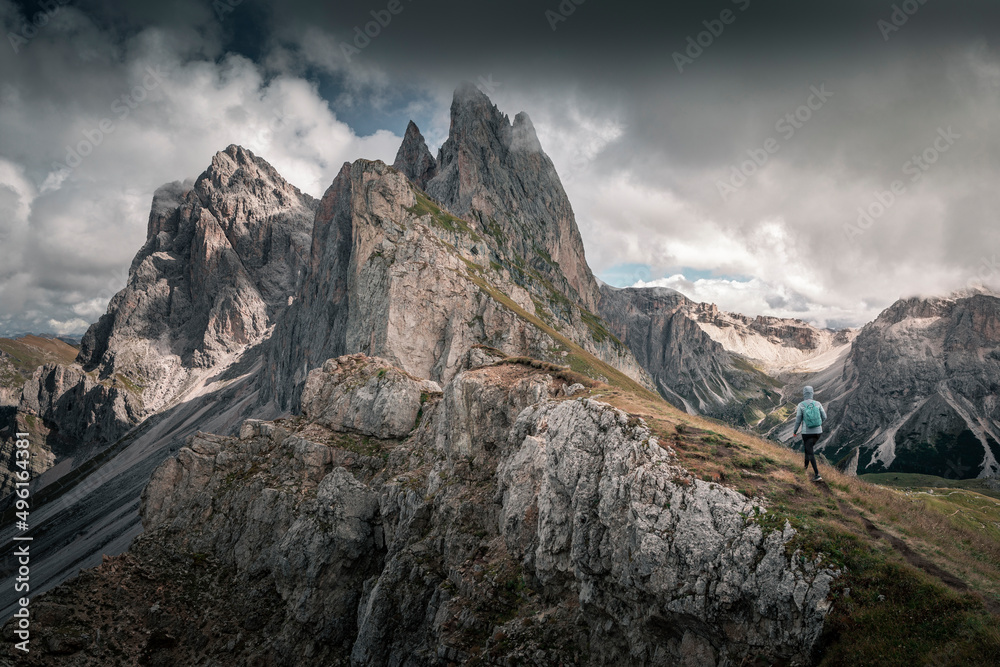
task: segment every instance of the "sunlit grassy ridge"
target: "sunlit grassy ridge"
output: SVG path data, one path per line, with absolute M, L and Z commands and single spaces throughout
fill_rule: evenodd
M 687 470 L 704 480 L 730 486 L 763 502 L 768 509 L 762 516 L 748 517 L 768 530 L 782 530 L 787 522 L 798 531 L 787 547 L 789 555 L 798 550 L 805 559 L 819 555 L 828 567 L 842 570 L 833 588 L 831 609 L 815 658 L 820 665 L 1000 665 L 1000 636 L 992 610 L 1000 607 L 1000 523 L 988 527 L 987 520 L 1000 521 L 1000 502 L 970 491 L 930 496 L 890 489 L 841 474 L 829 466 L 820 467 L 826 484 L 810 483 L 799 453 L 720 423 L 682 413 L 651 392 L 567 341 L 571 363 L 587 375 L 603 374 L 607 382 L 587 389 L 592 397 L 644 418 L 664 446 L 671 447 Z M 967 590 L 948 585 L 909 561 L 906 554 L 870 531 L 865 522 L 887 535 L 902 538 L 908 548 L 967 585 Z M 485 284 L 481 287 L 527 320 L 553 335 L 549 328 Z M 986 514 L 965 515 L 967 508 Z
M 996 615 L 1000 608 L 1000 503 L 969 488 L 950 494 L 897 490 L 843 475 L 828 465 L 820 466 L 825 483 L 811 483 L 800 453 L 714 420 L 685 414 L 627 375 L 599 360 L 554 328 L 537 304 L 535 314 L 525 311 L 490 280 L 489 270 L 464 258 L 468 276 L 483 292 L 555 340 L 570 370 L 594 379 L 586 393 L 645 420 L 663 445 L 673 450 L 686 470 L 706 481 L 726 485 L 763 502 L 766 512 L 745 519 L 760 523 L 765 530 L 782 530 L 787 523 L 797 531 L 786 547 L 789 555 L 815 559 L 840 572 L 831 592 L 832 606 L 814 657 L 819 665 L 935 665 L 1000 665 L 1000 634 Z
M 833 588 L 833 605 L 816 658 L 823 665 L 1000 665 L 1000 636 L 993 611 L 1000 608 L 1000 501 L 969 491 L 931 496 L 882 487 L 840 473 L 828 466 L 820 466 L 826 484 L 810 483 L 799 453 L 712 420 L 686 415 L 661 400 L 640 395 L 618 386 L 590 389 L 591 394 L 630 413 L 642 416 L 664 445 L 674 450 L 685 468 L 702 479 L 730 486 L 764 502 L 768 511 L 761 517 L 749 517 L 768 529 L 781 530 L 787 521 L 797 532 L 788 545 L 789 555 L 799 548 L 806 559 L 820 554 L 827 566 L 844 570 Z M 906 555 L 883 538 L 873 536 L 865 521 L 888 535 L 901 538 L 912 551 L 968 585 L 965 591 L 949 586 L 908 561 Z
M 30 375 L 38 367 L 46 363 L 53 362 L 68 364 L 73 363 L 78 353 L 77 349 L 61 340 L 57 339 L 47 339 L 34 336 L 26 336 L 18 339 L 0 338 L 0 350 L 19 373 Z

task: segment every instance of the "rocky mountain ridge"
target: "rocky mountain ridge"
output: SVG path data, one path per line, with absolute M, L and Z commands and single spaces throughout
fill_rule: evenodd
M 552 163 L 542 149 L 530 118 L 522 111 L 511 120 L 471 83 L 463 83 L 454 93 L 449 134 L 434 162 L 418 133 L 408 132 L 394 166 L 408 175 L 419 174 L 417 184 L 433 199 L 454 214 L 472 222 L 482 234 L 492 236 L 507 255 L 520 260 L 569 300 L 594 313 L 599 299 L 597 283 L 586 261 L 583 244 L 571 205 Z
M 134 258 L 126 287 L 113 298 L 106 313 L 84 335 L 76 366 L 49 365 L 38 370 L 23 388 L 19 411 L 37 416 L 68 441 L 77 441 L 87 452 L 112 443 L 144 418 L 160 411 L 212 376 L 217 376 L 245 351 L 261 343 L 285 308 L 301 273 L 316 202 L 283 180 L 269 164 L 235 145 L 215 155 L 209 168 L 193 183 L 174 182 L 159 188 L 154 195 L 147 228 L 147 242 Z
M 71 611 L 100 581 L 77 580 L 59 590 L 40 614 L 61 624 L 46 623 L 42 632 L 65 658 L 48 653 L 34 658 L 90 664 L 108 656 L 109 642 L 146 661 L 188 662 L 200 656 L 236 663 L 364 665 L 529 662 L 533 664 L 629 664 L 735 664 L 750 659 L 806 665 L 820 633 L 835 572 L 785 549 L 794 529 L 767 530 L 743 517 L 765 510 L 734 490 L 702 481 L 679 466 L 675 454 L 638 419 L 591 398 L 566 397 L 568 381 L 516 362 L 459 372 L 441 391 L 380 359 L 355 355 L 330 360 L 310 374 L 301 398 L 302 416 L 278 422 L 246 421 L 236 439 L 199 433 L 155 471 L 141 501 L 145 533 L 134 545 L 132 563 L 150 553 L 201 554 L 201 563 L 239 584 L 201 588 L 198 605 L 219 631 L 184 620 L 187 591 L 170 592 L 134 623 L 115 624 L 102 645 L 86 633 L 71 643 L 62 638 L 84 620 Z
M 46 534 L 52 551 L 68 545 L 74 524 L 60 523 L 58 506 L 87 499 L 101 528 L 79 553 L 60 555 L 49 584 L 73 573 L 80 562 L 93 562 L 99 545 L 129 539 L 139 530 L 137 514 L 119 515 L 117 508 L 133 506 L 144 475 L 179 447 L 187 435 L 210 422 L 219 433 L 230 433 L 247 416 L 271 418 L 292 409 L 308 371 L 343 353 L 360 351 L 384 355 L 413 375 L 446 382 L 463 369 L 499 354 L 526 355 L 573 366 L 597 378 L 630 376 L 651 385 L 635 358 L 572 293 L 567 297 L 546 277 L 559 272 L 556 264 L 537 270 L 545 251 L 528 261 L 511 251 L 528 241 L 511 242 L 514 226 L 498 236 L 486 234 L 476 222 L 457 217 L 430 198 L 396 169 L 363 159 L 344 167 L 320 203 L 286 183 L 269 164 L 238 146 L 217 154 L 208 170 L 192 183 L 173 183 L 157 191 L 148 224 L 148 240 L 133 262 L 128 283 L 84 339 L 77 367 L 48 368 L 25 386 L 21 411 L 44 418 L 47 427 L 78 442 L 77 457 L 36 457 L 55 466 L 34 483 L 57 503 L 37 513 L 49 522 Z M 545 154 L 522 155 L 524 145 L 504 146 L 505 157 L 485 174 L 521 189 L 508 189 L 501 201 L 523 211 L 540 184 L 555 178 Z M 577 231 L 563 193 L 549 217 Z M 503 133 L 494 109 L 472 105 L 473 112 L 489 114 L 480 128 Z M 477 125 L 457 93 L 455 128 Z M 526 165 L 540 171 L 534 181 L 526 171 L 516 178 L 503 170 Z M 71 474 L 93 451 L 101 451 L 80 475 Z M 99 483 L 116 475 L 129 480 L 112 486 Z M 529 127 L 521 120 L 517 135 L 524 141 Z
M 691 414 L 708 414 L 744 426 L 760 426 L 786 402 L 783 387 L 803 374 L 828 367 L 847 352 L 856 332 L 851 330 L 838 331 L 819 329 L 801 320 L 748 316 L 720 311 L 714 304 L 696 303 L 674 290 L 662 287 L 616 288 L 602 284 L 599 312 L 611 331 L 624 341 L 657 384 L 657 389 L 669 402 Z

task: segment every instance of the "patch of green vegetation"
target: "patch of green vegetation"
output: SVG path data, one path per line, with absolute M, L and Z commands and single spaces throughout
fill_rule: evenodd
M 459 254 L 455 254 L 466 266 L 468 271 L 472 274 L 483 275 L 483 267 L 470 260 Z
M 735 355 L 730 356 L 733 367 L 752 374 L 763 384 L 779 389 L 783 387 L 784 383 L 777 379 L 765 373 L 753 365 L 745 358 Z
M 795 413 L 796 405 L 790 402 L 786 402 L 768 413 L 764 419 L 756 425 L 756 429 L 761 432 L 766 432 L 788 420 Z
M 549 325 L 554 327 L 554 321 L 552 315 L 538 299 L 533 295 L 531 295 L 531 299 L 534 306 L 535 314 Z
M 496 573 L 496 578 L 500 580 L 491 587 L 487 596 L 474 607 L 476 614 L 491 626 L 503 625 L 517 616 L 519 609 L 524 602 L 524 592 L 528 590 L 523 574 L 520 567 L 504 563 L 501 567 L 510 571 Z
M 1000 659 L 1000 634 L 992 617 L 976 596 L 954 592 L 908 564 L 887 547 L 877 549 L 855 536 L 828 526 L 817 526 L 813 531 L 801 531 L 790 542 L 809 558 L 813 554 L 822 554 L 824 563 L 840 567 L 842 572 L 832 585 L 833 607 L 825 622 L 817 653 L 822 656 L 820 665 L 884 665 L 888 666 L 997 664 Z
M 0 338 L 0 362 L 6 361 L 6 364 L 0 363 L 0 381 L 6 386 L 20 385 L 39 367 L 47 363 L 59 363 L 68 365 L 74 363 L 79 350 L 58 339 L 47 339 L 29 335 L 18 339 Z
M 415 205 L 406 209 L 410 213 L 418 217 L 430 216 L 431 224 L 451 232 L 468 234 L 474 242 L 480 242 L 483 238 L 478 235 L 468 222 L 443 210 L 424 193 L 414 188 L 414 193 L 417 201 Z
M 504 246 L 507 241 L 507 237 L 500 225 L 492 217 L 488 218 L 487 231 L 497 242 L 499 246 Z
M 982 479 L 951 479 L 930 475 L 914 473 L 891 472 L 887 473 L 874 473 L 859 475 L 859 479 L 875 484 L 897 488 L 918 490 L 935 489 L 961 489 L 974 492 L 995 498 L 1000 498 L 1000 491 L 994 490 Z
M 742 457 L 738 457 L 733 460 L 733 464 L 737 467 L 760 472 L 765 472 L 775 467 L 777 463 L 773 458 L 762 456 Z
M 134 394 L 141 396 L 144 390 L 144 388 L 134 383 L 126 376 L 118 372 L 115 376 L 119 383 L 120 383 L 129 391 Z
M 571 384 L 579 383 L 587 387 L 593 387 L 595 383 L 593 379 L 585 375 L 575 371 L 570 367 L 559 365 L 529 357 L 506 357 L 492 364 L 495 366 L 515 364 L 528 366 L 548 372 L 554 377 L 562 379 Z
M 338 433 L 327 443 L 332 446 L 349 451 L 362 456 L 383 458 L 383 462 L 388 459 L 389 450 L 388 443 L 385 441 L 365 435 L 360 435 L 344 433 Z
M 726 446 L 732 446 L 734 443 L 730 440 L 719 434 L 711 432 L 709 434 L 701 437 L 702 442 L 709 445 Z M 677 432 L 684 433 L 679 427 Z
M 587 310 L 581 308 L 581 318 L 590 330 L 592 338 L 599 344 L 611 339 L 620 349 L 624 347 L 623 343 L 612 333 L 607 328 L 604 322 L 601 318 Z
M 533 248 L 536 254 L 540 257 L 549 265 L 555 268 L 559 268 L 559 264 L 553 259 L 547 249 L 543 247 L 533 243 Z
M 423 415 L 423 407 L 425 403 L 429 400 L 430 396 L 428 392 L 422 392 L 420 396 L 420 404 L 413 428 L 416 429 L 420 425 Z

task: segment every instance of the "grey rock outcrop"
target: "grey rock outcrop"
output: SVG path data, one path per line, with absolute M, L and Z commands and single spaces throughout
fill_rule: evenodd
M 556 400 L 559 389 L 550 376 L 527 367 L 506 365 L 463 372 L 424 405 L 424 420 L 402 440 L 363 441 L 352 431 L 304 420 L 246 423 L 239 439 L 199 434 L 155 472 L 143 496 L 144 541 L 211 556 L 236 574 L 228 595 L 200 600 L 215 614 L 243 614 L 248 601 L 271 631 L 260 643 L 244 642 L 236 659 L 300 665 L 349 658 L 354 665 L 437 664 L 442 657 L 462 662 L 478 651 L 484 659 L 603 664 L 732 664 L 749 657 L 805 665 L 823 624 L 832 572 L 784 551 L 793 529 L 766 532 L 750 518 L 767 510 L 738 492 L 693 478 L 639 420 L 592 399 Z M 384 362 L 353 357 L 335 360 L 338 373 L 314 372 L 315 383 L 340 383 L 342 394 L 369 392 L 372 368 L 385 368 Z M 272 585 L 278 594 L 266 610 L 245 599 L 246 591 L 265 591 Z M 403 422 L 411 408 L 400 401 Z
M 358 354 L 329 360 L 321 368 L 311 372 L 305 385 L 301 399 L 301 412 L 305 418 L 333 430 L 355 432 L 385 439 L 403 437 L 413 430 L 419 419 L 422 405 L 432 393 L 441 393 L 440 385 L 428 380 L 420 380 L 398 370 L 383 360 Z
M 85 443 L 117 440 L 137 422 L 143 413 L 142 398 L 116 380 L 101 381 L 77 367 L 58 364 L 46 364 L 38 369 L 24 386 L 19 405 L 19 412 L 34 416 L 49 424 L 57 424 L 60 431 L 68 434 L 74 440 Z M 74 453 L 78 456 L 86 454 L 78 448 Z M 55 452 L 62 455 L 68 452 Z

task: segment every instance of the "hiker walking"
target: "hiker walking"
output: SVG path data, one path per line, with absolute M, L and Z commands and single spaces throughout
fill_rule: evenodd
M 819 473 L 814 451 L 814 447 L 823 432 L 822 425 L 827 416 L 822 404 L 817 401 L 813 400 L 814 391 L 812 386 L 804 386 L 803 391 L 804 400 L 798 404 L 796 412 L 796 420 L 792 436 L 798 435 L 800 426 L 803 426 L 802 435 L 805 457 L 805 469 L 807 469 L 811 461 L 815 475 L 813 481 L 823 480 Z

